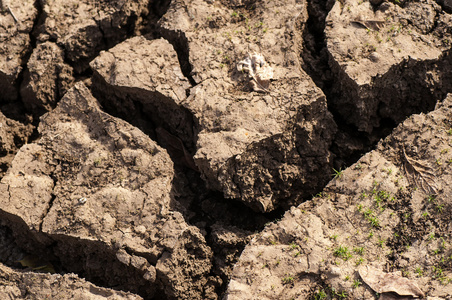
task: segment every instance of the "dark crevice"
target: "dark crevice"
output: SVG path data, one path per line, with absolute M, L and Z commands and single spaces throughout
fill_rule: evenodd
M 220 298 L 223 297 L 228 285 L 229 277 L 228 271 L 231 271 L 233 266 L 237 261 L 240 255 L 247 243 L 254 233 L 262 231 L 268 223 L 280 220 L 285 212 L 282 208 L 264 214 L 256 212 L 239 200 L 231 199 L 225 199 L 222 193 L 210 190 L 208 188 L 198 172 L 176 165 L 176 175 L 174 181 L 175 187 L 179 192 L 176 198 L 176 202 L 172 209 L 180 211 L 188 224 L 198 227 L 204 233 L 207 244 L 213 251 L 213 256 L 211 276 L 218 276 L 222 279 L 222 284 L 216 287 L 216 292 Z M 226 243 L 217 237 L 221 231 L 238 235 L 244 238 L 237 243 Z
M 60 274 L 73 273 L 77 274 L 79 278 L 84 279 L 100 287 L 109 288 L 120 291 L 128 291 L 139 295 L 146 299 L 166 299 L 161 297 L 165 293 L 157 287 L 149 285 L 149 281 L 144 280 L 142 272 L 129 265 L 122 264 L 116 256 L 116 250 L 105 246 L 103 242 L 82 239 L 60 234 L 49 234 L 32 230 L 18 217 L 0 210 L 0 243 L 4 243 L 0 251 L 0 262 L 4 263 L 15 270 L 25 269 L 26 271 L 41 272 L 37 269 L 33 269 L 29 264 L 22 265 L 19 261 L 25 257 L 28 257 L 48 265 L 43 271 L 51 269 Z
M 393 66 L 384 76 L 374 78 L 371 98 L 382 99 L 378 104 L 375 117 L 367 122 L 376 122 L 370 133 L 362 131 L 350 121 L 358 114 L 355 107 L 343 101 L 344 97 L 353 98 L 361 97 L 348 90 L 347 83 L 340 82 L 340 68 L 328 54 L 325 34 L 326 18 L 335 1 L 329 1 L 309 0 L 308 5 L 309 17 L 305 28 L 303 44 L 304 48 L 301 55 L 305 72 L 310 75 L 317 86 L 321 88 L 326 96 L 329 111 L 331 112 L 338 127 L 338 132 L 330 150 L 335 156 L 334 165 L 336 169 L 348 167 L 359 159 L 362 155 L 375 147 L 379 140 L 390 134 L 395 127 L 407 117 L 414 113 L 427 112 L 433 109 L 438 99 L 443 99 L 450 88 L 448 70 L 450 52 L 444 53 L 439 60 L 443 66 L 437 66 L 438 61 L 421 61 L 409 60 Z M 427 86 L 422 80 L 426 79 L 431 71 L 435 74 L 440 74 L 437 86 Z M 406 90 L 411 92 L 400 92 L 393 87 L 394 81 L 401 85 L 406 84 Z M 393 107 L 397 102 L 400 108 Z
M 178 58 L 181 68 L 183 74 L 189 81 L 192 86 L 198 85 L 192 76 L 192 66 L 190 62 L 189 55 L 189 48 L 188 41 L 185 35 L 185 33 L 181 32 L 176 32 L 169 30 L 161 29 L 160 32 L 162 36 L 170 42 L 173 46 L 178 56 Z
M 452 7 L 451 3 L 447 0 L 436 0 L 436 1 L 441 7 L 443 11 L 449 14 L 452 14 Z
M 42 232 L 43 224 L 47 215 L 48 215 L 53 206 L 54 202 L 56 198 L 56 196 L 53 192 L 49 195 L 51 195 L 51 198 L 47 206 L 46 210 L 41 218 L 41 221 L 39 225 L 39 232 Z M 53 181 L 53 188 L 56 188 L 58 181 L 58 179 L 53 172 L 50 175 L 50 177 Z
M 33 34 L 39 24 L 39 20 L 42 13 L 42 8 L 39 1 L 35 1 L 34 6 L 37 11 L 37 16 L 34 21 L 33 27 L 29 34 L 30 42 L 29 47 L 25 53 L 21 58 L 21 64 L 22 68 L 15 82 L 15 88 L 17 95 L 17 100 L 12 103 L 2 103 L 1 108 L 2 113 L 8 118 L 19 121 L 24 124 L 28 124 L 32 123 L 34 127 L 37 126 L 38 121 L 32 119 L 31 112 L 27 111 L 22 101 L 22 97 L 20 91 L 21 86 L 24 80 L 24 76 L 27 69 L 27 64 L 36 46 L 37 41 Z
M 151 24 L 157 24 L 157 21 L 166 13 L 170 6 L 171 2 L 171 0 L 154 0 L 149 3 L 150 18 L 149 19 Z
M 93 94 L 102 104 L 105 111 L 110 114 L 125 120 L 139 128 L 162 147 L 166 149 L 174 163 L 176 176 L 173 181 L 173 189 L 176 196 L 170 209 L 181 212 L 188 224 L 198 227 L 204 233 L 208 245 L 214 253 L 213 269 L 210 275 L 221 277 L 223 284 L 217 287 L 218 294 L 223 294 L 227 289 L 228 276 L 223 269 L 233 265 L 234 261 L 225 263 L 225 261 L 231 259 L 231 254 L 237 260 L 246 243 L 225 245 L 218 242 L 213 231 L 213 227 L 220 227 L 224 230 L 248 236 L 255 232 L 261 231 L 265 224 L 283 216 L 284 210 L 280 209 L 267 214 L 256 213 L 239 200 L 225 199 L 222 193 L 209 190 L 199 172 L 188 166 L 181 155 L 181 149 L 173 149 L 174 142 L 168 142 L 168 136 L 162 136 L 161 127 L 175 138 L 182 135 L 174 133 L 174 130 L 164 123 L 168 120 L 161 120 L 161 115 L 168 115 L 157 113 L 159 109 L 151 108 L 148 100 L 146 105 L 143 104 L 142 97 L 131 90 L 111 89 L 107 92 L 103 90 L 96 90 L 96 87 L 107 85 L 101 77 L 95 74 L 94 79 Z M 147 99 L 154 97 L 157 102 L 166 103 L 159 95 L 152 96 L 146 95 Z M 191 144 L 186 147 L 193 153 L 195 149 L 195 144 Z M 192 136 L 192 143 L 196 142 L 196 136 Z
M 370 138 L 367 133 L 360 132 L 356 126 L 349 124 L 335 108 L 334 103 L 334 98 L 338 96 L 334 94 L 333 89 L 336 80 L 330 67 L 325 34 L 326 18 L 335 3 L 334 1 L 326 1 L 310 0 L 308 3 L 308 19 L 303 36 L 302 66 L 304 70 L 312 79 L 317 86 L 321 88 L 326 97 L 328 107 L 338 128 L 336 136 L 330 150 L 335 155 L 334 164 L 334 168 L 338 170 L 349 166 L 358 160 L 363 154 L 371 149 L 379 139 Z
M 155 31 L 149 34 L 148 37 L 154 39 L 159 38 L 163 38 L 167 40 L 174 48 L 177 54 L 182 73 L 189 81 L 192 87 L 196 86 L 197 84 L 192 75 L 192 66 L 190 62 L 189 55 L 189 46 L 187 38 L 184 32 L 171 30 L 160 27 L 158 27 Z
M 95 75 L 92 80 L 96 82 L 92 87 L 92 94 L 99 100 L 105 111 L 111 115 L 124 120 L 137 127 L 145 133 L 153 140 L 157 142 L 161 147 L 166 149 L 176 164 L 181 164 L 196 169 L 193 165 L 192 160 L 192 156 L 195 152 L 196 132 L 193 132 L 193 125 L 195 122 L 191 113 L 186 109 L 174 103 L 165 96 L 157 92 L 148 92 L 144 94 L 135 93 L 133 89 L 119 89 L 111 88 L 107 90 L 97 87 L 109 85 L 99 75 Z M 171 126 L 168 119 L 163 116 L 171 116 L 174 118 L 171 122 L 178 121 L 178 126 Z M 152 104 L 148 99 L 153 99 Z
M 46 211 L 43 216 L 41 222 L 39 226 L 39 231 L 42 232 L 43 223 L 44 223 L 46 217 L 50 211 L 53 205 L 54 201 L 56 198 L 55 194 L 52 193 L 51 196 L 51 198 L 48 204 Z

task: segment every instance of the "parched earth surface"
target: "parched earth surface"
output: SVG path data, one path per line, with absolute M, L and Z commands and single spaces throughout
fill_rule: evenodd
M 4 1 L 0 2 L 0 293 L 4 299 L 325 299 L 451 299 L 452 291 L 452 80 L 452 4 L 446 0 L 393 1 L 371 0 L 318 1 L 314 0 L 128 0 Z

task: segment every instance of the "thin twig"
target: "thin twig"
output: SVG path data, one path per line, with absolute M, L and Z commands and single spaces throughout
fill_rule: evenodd
M 16 17 L 8 5 L 7 8 L 9 12 L 17 24 L 19 21 Z

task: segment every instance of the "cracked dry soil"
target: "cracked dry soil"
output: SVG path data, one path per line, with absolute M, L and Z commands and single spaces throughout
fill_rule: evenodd
M 0 19 L 0 298 L 10 299 L 452 299 L 452 95 L 451 62 L 452 6 L 449 0 L 362 1 L 278 0 L 66 0 L 1 0 Z M 249 77 L 237 69 L 237 63 L 254 52 L 260 53 L 274 72 L 267 91 L 255 91 Z

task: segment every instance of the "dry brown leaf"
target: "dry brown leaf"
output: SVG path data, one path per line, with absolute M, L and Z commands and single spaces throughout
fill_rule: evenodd
M 385 22 L 386 21 L 378 20 L 361 20 L 357 19 L 350 22 L 353 23 L 358 24 L 367 29 L 377 31 L 382 27 L 384 26 Z
M 358 270 L 359 274 L 365 283 L 370 287 L 376 292 L 381 294 L 393 292 L 399 295 L 404 296 L 420 297 L 424 297 L 424 294 L 414 282 L 408 279 L 403 277 L 396 273 L 386 273 L 384 272 L 369 266 L 364 266 Z
M 251 80 L 251 83 L 254 91 L 263 92 L 268 92 L 270 81 L 273 77 L 273 70 L 265 60 L 261 54 L 256 53 L 252 54 L 248 54 L 244 60 L 240 61 L 237 65 L 237 69 L 238 71 L 247 73 Z
M 405 158 L 404 169 L 408 179 L 412 185 L 422 190 L 429 195 L 435 195 L 439 192 L 435 182 L 436 178 L 433 167 L 428 166 L 428 162 L 422 162 L 409 157 L 406 153 L 404 148 L 402 148 L 404 157 Z

